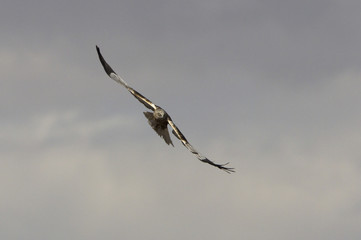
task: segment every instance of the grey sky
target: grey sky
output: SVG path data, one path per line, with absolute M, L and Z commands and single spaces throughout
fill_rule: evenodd
M 287 1 L 283 0 L 233 1 L 218 0 L 180 1 L 39 1 L 13 1 L 3 0 L 0 9 L 1 44 L 0 49 L 0 191 L 1 239 L 297 239 L 360 239 L 361 235 L 361 70 L 361 2 L 357 0 L 339 0 Z M 238 172 L 229 175 L 199 161 L 172 136 L 175 148 L 167 146 L 148 125 L 142 113 L 146 109 L 124 89 L 106 76 L 97 58 L 95 47 L 97 43 L 109 64 L 134 88 L 165 109 L 195 148 L 215 162 L 231 162 Z

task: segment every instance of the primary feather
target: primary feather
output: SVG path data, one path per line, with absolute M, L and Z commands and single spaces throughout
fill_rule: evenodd
M 168 129 L 168 124 L 173 129 L 172 132 L 181 142 L 188 150 L 196 156 L 198 160 L 211 165 L 227 172 L 228 173 L 234 172 L 234 168 L 224 167 L 229 163 L 223 164 L 217 164 L 211 161 L 207 158 L 199 153 L 187 140 L 174 123 L 170 116 L 166 112 L 165 110 L 151 102 L 151 101 L 135 90 L 128 85 L 108 64 L 103 57 L 98 46 L 96 46 L 97 53 L 100 61 L 107 75 L 115 81 L 119 83 L 123 86 L 140 102 L 153 112 L 144 112 L 145 117 L 148 119 L 149 124 L 159 136 L 163 138 L 166 143 L 174 146 L 171 140 Z

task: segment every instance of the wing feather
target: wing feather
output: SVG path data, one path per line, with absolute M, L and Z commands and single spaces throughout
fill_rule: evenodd
M 96 46 L 97 54 L 98 52 L 99 59 L 105 71 L 109 77 L 123 86 L 140 102 L 145 105 L 149 109 L 154 110 L 158 107 L 148 99 L 128 85 L 108 64 L 104 59 L 102 55 L 98 46 Z M 177 127 L 169 116 L 168 117 L 167 122 L 173 129 L 172 133 L 181 141 L 183 145 L 201 161 L 209 164 L 220 169 L 230 173 L 234 172 L 234 168 L 224 167 L 229 163 L 223 164 L 217 164 L 211 161 L 207 158 L 199 153 L 187 140 L 185 137 Z M 167 127 L 165 128 L 157 129 L 153 127 L 153 128 L 159 135 L 163 137 L 167 144 L 172 144 L 168 131 Z M 145 112 L 146 118 L 147 116 Z
M 228 173 L 230 173 L 235 172 L 233 168 L 224 167 L 229 163 L 223 164 L 217 164 L 213 162 L 206 157 L 200 154 L 187 140 L 178 128 L 174 123 L 170 117 L 168 117 L 168 122 L 170 126 L 171 126 L 173 130 L 172 132 L 182 143 L 189 151 L 195 155 L 196 155 L 197 159 L 205 163 L 207 163 L 218 168 L 227 172 Z
M 135 90 L 126 83 L 110 66 L 105 60 L 102 55 L 98 46 L 96 46 L 96 48 L 98 55 L 100 61 L 105 71 L 110 78 L 124 86 L 137 100 L 143 104 L 149 109 L 153 110 L 153 111 L 157 108 L 155 107 L 157 106 L 144 96 Z

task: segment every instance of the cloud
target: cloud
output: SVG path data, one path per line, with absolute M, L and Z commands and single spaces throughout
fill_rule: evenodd
M 360 235 L 360 153 L 360 72 L 359 41 L 360 4 L 357 0 L 331 1 L 324 0 L 293 2 L 280 0 L 262 1 L 109 1 L 94 3 L 80 1 L 50 3 L 40 0 L 30 3 L 19 4 L 13 1 L 5 1 L 0 10 L 3 37 L 0 49 L 1 86 L 0 91 L 0 192 L 0 211 L 4 220 L 0 227 L 0 239 L 120 239 L 168 238 L 175 239 L 358 239 Z M 216 162 L 229 162 L 238 173 L 229 175 L 198 161 L 174 138 L 175 148 L 167 146 L 148 125 L 142 113 L 145 109 L 124 89 L 106 76 L 97 59 L 94 45 L 99 43 L 107 60 L 130 85 L 168 111 L 188 140 L 202 153 Z
M 354 234 L 358 233 L 358 226 L 354 224 L 360 221 L 360 215 L 353 210 L 359 208 L 360 196 L 358 192 L 360 179 L 359 169 L 356 152 L 361 140 L 355 132 L 336 131 L 328 135 L 318 136 L 312 147 L 304 144 L 309 135 L 279 137 L 268 151 L 265 144 L 270 144 L 271 138 L 257 139 L 261 132 L 247 140 L 240 138 L 232 143 L 225 139 L 218 140 L 207 152 L 222 159 L 230 160 L 237 169 L 237 174 L 229 176 L 197 161 L 178 143 L 175 149 L 156 144 L 157 136 L 153 136 L 154 142 L 148 146 L 128 143 L 127 147 L 115 143 L 95 146 L 88 140 L 120 129 L 124 134 L 125 128 L 133 128 L 133 122 L 121 116 L 88 121 L 75 111 L 53 112 L 33 118 L 26 127 L 15 126 L 2 128 L 5 135 L 1 142 L 14 144 L 20 151 L 10 153 L 2 150 L 3 167 L 1 171 L 1 189 L 8 194 L 1 201 L 1 209 L 8 220 L 2 233 L 5 238 L 21 238 L 25 236 L 63 238 L 68 236 L 95 239 L 106 233 L 109 238 L 116 238 L 119 234 L 137 238 L 153 235 L 168 237 L 182 236 L 217 237 L 224 235 L 234 239 L 244 236 L 251 238 L 264 238 L 270 235 L 274 238 L 288 238 L 297 233 L 298 239 L 311 238 L 333 238 L 339 226 L 339 220 L 343 219 L 343 228 Z M 345 237 L 351 236 L 345 232 L 341 235 Z M 15 228 L 21 231 L 10 231 Z M 251 132 L 245 135 L 251 137 Z

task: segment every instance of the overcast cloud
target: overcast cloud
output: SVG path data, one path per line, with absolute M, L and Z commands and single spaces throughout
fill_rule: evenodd
M 297 1 L 275 0 L 250 0 L 232 1 L 220 0 L 172 1 L 154 0 L 55 1 L 35 0 L 29 1 L 3 0 L 0 9 L 1 42 L 0 47 L 0 239 L 8 240 L 23 239 L 226 239 L 303 239 L 332 240 L 361 238 L 361 16 L 361 2 L 357 0 L 313 0 Z M 218 163 L 230 162 L 237 172 L 230 175 L 200 162 L 172 136 L 175 148 L 167 146 L 148 125 L 142 113 L 146 109 L 124 89 L 106 76 L 97 58 L 95 44 L 100 46 L 104 56 L 117 73 L 133 87 L 166 110 L 190 142 L 203 154 Z

